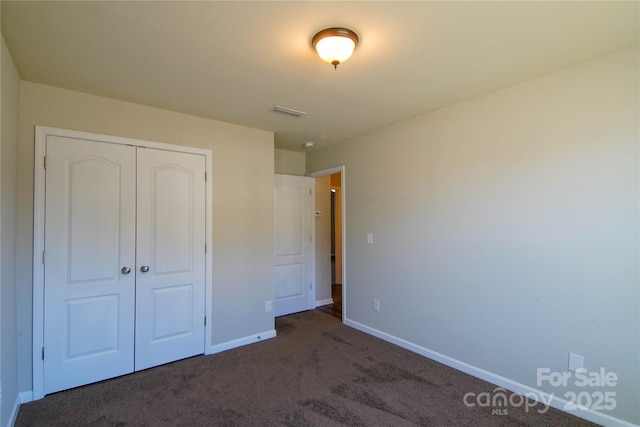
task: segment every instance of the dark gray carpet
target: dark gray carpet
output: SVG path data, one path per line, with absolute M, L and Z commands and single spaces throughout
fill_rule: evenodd
M 336 318 L 318 311 L 310 311 L 276 319 L 277 338 L 210 356 L 200 356 L 110 380 L 50 395 L 41 400 L 22 405 L 15 426 L 330 426 L 337 425 L 364 426 L 507 426 L 520 425 L 543 426 L 579 426 L 592 424 L 553 409 L 542 415 L 533 410 L 525 412 L 524 407 L 507 407 L 508 415 L 492 415 L 492 408 L 468 407 L 462 401 L 466 392 L 493 392 L 495 386 L 345 326 Z

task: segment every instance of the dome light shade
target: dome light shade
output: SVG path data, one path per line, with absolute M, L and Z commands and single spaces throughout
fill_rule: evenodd
M 312 44 L 320 57 L 325 61 L 331 63 L 336 70 L 338 65 L 347 60 L 352 54 L 359 40 L 357 34 L 349 29 L 341 28 L 327 28 L 317 33 L 312 40 Z

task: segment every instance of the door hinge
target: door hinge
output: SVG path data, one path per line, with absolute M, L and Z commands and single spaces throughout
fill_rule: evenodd
M 42 264 L 45 264 L 45 251 L 43 251 L 42 254 Z
M 43 361 L 45 357 L 45 349 L 46 348 L 42 347 L 41 352 L 41 357 Z
M 204 172 L 204 179 L 206 183 L 207 180 L 207 172 Z
M 207 251 L 207 245 L 205 242 L 204 247 L 204 252 L 206 255 Z
M 44 169 L 46 169 L 47 165 L 47 158 L 48 157 L 44 156 L 43 165 Z
M 312 283 L 309 284 L 310 290 L 312 289 Z
M 204 326 L 206 326 L 206 315 L 204 318 Z

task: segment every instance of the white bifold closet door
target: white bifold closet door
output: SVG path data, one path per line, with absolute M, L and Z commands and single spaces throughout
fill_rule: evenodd
M 140 370 L 204 352 L 205 282 L 205 163 L 204 156 L 144 148 L 138 148 L 137 249 L 136 313 L 135 352 L 135 369 Z
M 117 376 L 204 352 L 205 209 L 204 156 L 63 137 L 48 136 L 46 146 L 44 317 L 44 392 L 49 393 Z
M 44 357 L 45 392 L 49 393 L 132 372 L 134 359 L 135 270 L 136 147 L 49 136 L 47 143 L 45 242 L 45 258 Z M 131 269 L 127 275 L 122 271 L 125 267 Z

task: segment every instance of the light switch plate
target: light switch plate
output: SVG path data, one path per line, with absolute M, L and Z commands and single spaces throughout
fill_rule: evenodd
M 581 355 L 569 352 L 568 368 L 569 370 L 575 372 L 579 369 L 582 369 L 584 366 L 584 357 Z

